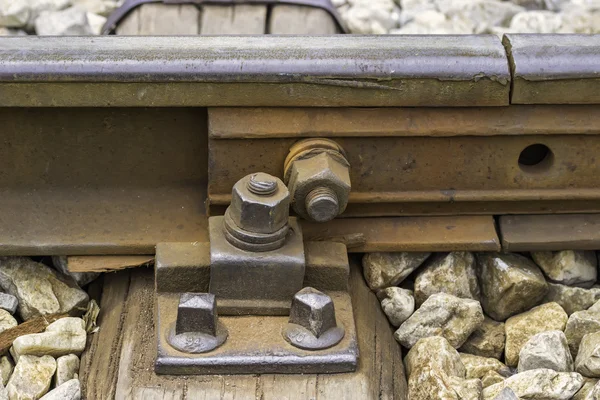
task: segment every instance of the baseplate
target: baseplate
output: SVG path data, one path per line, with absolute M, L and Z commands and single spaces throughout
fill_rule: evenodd
M 186 375 L 215 374 L 303 374 L 352 372 L 356 370 L 359 356 L 355 326 L 350 296 L 346 291 L 331 291 L 326 293 L 334 300 L 337 323 L 345 328 L 345 336 L 338 344 L 325 350 L 309 351 L 296 348 L 287 342 L 282 333 L 287 324 L 288 316 L 220 316 L 219 320 L 228 331 L 229 336 L 223 345 L 213 351 L 202 354 L 189 354 L 178 351 L 169 345 L 166 339 L 170 328 L 175 321 L 180 293 L 157 293 L 157 311 L 158 353 L 154 369 L 160 374 Z

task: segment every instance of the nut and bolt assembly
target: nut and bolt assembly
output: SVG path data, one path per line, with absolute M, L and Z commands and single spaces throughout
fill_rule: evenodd
M 241 249 L 256 252 L 263 252 L 278 249 L 284 244 L 289 227 L 288 222 L 290 198 L 289 190 L 280 179 L 265 173 L 256 173 L 244 177 L 235 184 L 232 191 L 232 201 L 225 214 L 224 225 L 226 239 L 233 245 Z
M 317 222 L 328 222 L 344 211 L 347 205 L 351 186 L 349 170 L 350 166 L 342 147 L 332 140 L 326 139 L 306 139 L 298 142 L 292 146 L 284 164 L 284 176 L 292 197 L 292 206 L 296 213 L 305 219 Z
M 284 337 L 291 344 L 296 347 L 307 350 L 319 350 L 331 347 L 339 343 L 344 336 L 345 332 L 343 328 L 337 324 L 333 300 L 326 294 L 309 286 L 300 291 L 294 296 L 288 324 L 284 331 Z
M 179 351 L 196 354 L 211 351 L 224 343 L 228 335 L 227 330 L 219 323 L 217 314 L 215 296 L 209 293 L 182 293 L 179 302 L 176 321 L 167 339 L 170 344 Z

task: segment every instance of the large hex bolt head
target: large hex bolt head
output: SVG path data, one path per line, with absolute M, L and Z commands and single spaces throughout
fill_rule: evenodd
M 309 350 L 314 350 L 328 348 L 338 343 L 344 337 L 344 328 L 338 327 L 336 319 L 334 303 L 330 296 L 320 291 L 310 287 L 306 287 L 297 293 L 293 298 L 289 321 L 285 331 L 285 337 L 291 344 L 297 347 Z
M 280 179 L 265 173 L 255 173 L 247 176 L 239 180 L 234 186 L 232 192 L 232 200 L 227 212 L 233 223 L 243 230 L 255 233 L 269 234 L 279 231 L 287 225 L 289 216 L 290 194 L 288 189 Z
M 218 321 L 215 298 L 214 294 L 208 293 L 183 293 L 180 297 L 177 313 L 176 321 L 167 339 L 172 346 L 180 351 L 188 353 L 203 353 L 214 349 L 224 343 L 228 335 L 226 330 Z
M 298 215 L 306 219 L 318 222 L 325 222 L 331 220 L 344 211 L 348 203 L 348 199 L 351 188 L 349 165 L 341 155 L 337 156 L 329 152 L 323 152 L 308 158 L 294 160 L 290 167 L 288 186 L 289 186 L 292 198 L 292 206 Z

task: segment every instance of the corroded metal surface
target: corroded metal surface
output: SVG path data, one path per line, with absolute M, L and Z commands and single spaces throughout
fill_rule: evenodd
M 366 36 L 352 37 L 340 35 L 327 37 L 266 36 L 180 37 L 175 41 L 168 37 L 126 37 L 26 38 L 0 38 L 0 106 L 114 106 L 173 105 L 198 106 L 223 105 L 286 106 L 496 106 L 509 104 L 510 77 L 507 60 L 500 40 L 494 36 Z M 95 95 L 88 96 L 90 89 Z
M 540 35 L 506 34 L 503 41 L 507 50 L 513 77 L 513 86 L 511 103 L 516 104 L 596 104 L 600 103 L 600 35 Z
M 352 190 L 344 216 L 367 216 L 530 213 L 566 212 L 600 212 L 600 189 L 597 185 L 600 165 L 596 160 L 600 147 L 600 135 L 565 135 L 460 136 L 456 137 L 341 137 L 335 139 L 346 151 L 351 168 Z M 279 177 L 289 148 L 297 139 L 283 138 L 211 140 L 209 151 L 209 200 L 212 206 L 228 204 L 230 187 L 241 177 L 257 169 Z M 528 147 L 539 143 L 547 147 L 549 153 L 533 165 L 526 165 L 518 160 Z M 246 151 L 253 157 L 241 158 L 234 156 Z
M 600 246 L 600 214 L 574 214 L 570 215 L 539 215 L 501 216 L 499 220 L 499 227 L 502 238 L 502 250 L 513 252 L 524 251 L 558 251 L 566 249 L 583 250 L 597 250 Z
M 102 34 L 106 35 L 113 32 L 121 20 L 125 18 L 129 12 L 133 11 L 137 7 L 149 3 L 182 4 L 194 4 L 198 5 L 209 4 L 227 6 L 232 6 L 236 4 L 240 4 L 240 0 L 126 0 L 123 5 L 113 12 L 109 17 L 102 30 Z M 346 26 L 333 5 L 330 0 L 244 0 L 242 4 L 265 4 L 269 5 L 286 4 L 317 8 L 327 11 L 332 18 L 341 32 L 347 32 Z

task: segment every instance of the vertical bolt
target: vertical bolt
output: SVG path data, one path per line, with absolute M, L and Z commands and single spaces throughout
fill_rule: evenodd
M 183 352 L 196 354 L 211 351 L 224 343 L 227 338 L 228 333 L 224 326 L 219 323 L 216 308 L 215 295 L 210 293 L 183 293 L 180 297 L 176 320 L 167 337 L 169 344 L 178 350 Z
M 265 173 L 257 173 L 252 175 L 247 185 L 249 191 L 257 195 L 263 196 L 267 196 L 273 194 L 277 189 L 277 178 Z
M 290 315 L 289 322 L 284 334 L 286 338 L 293 346 L 308 350 L 316 350 L 331 347 L 337 344 L 344 336 L 344 329 L 338 326 L 336 320 L 334 303 L 330 296 L 311 287 L 306 287 L 297 293 L 293 298 Z
M 317 222 L 325 222 L 333 219 L 339 214 L 339 203 L 337 195 L 333 190 L 327 187 L 318 187 L 309 192 L 305 199 L 305 205 L 307 212 L 311 219 Z

